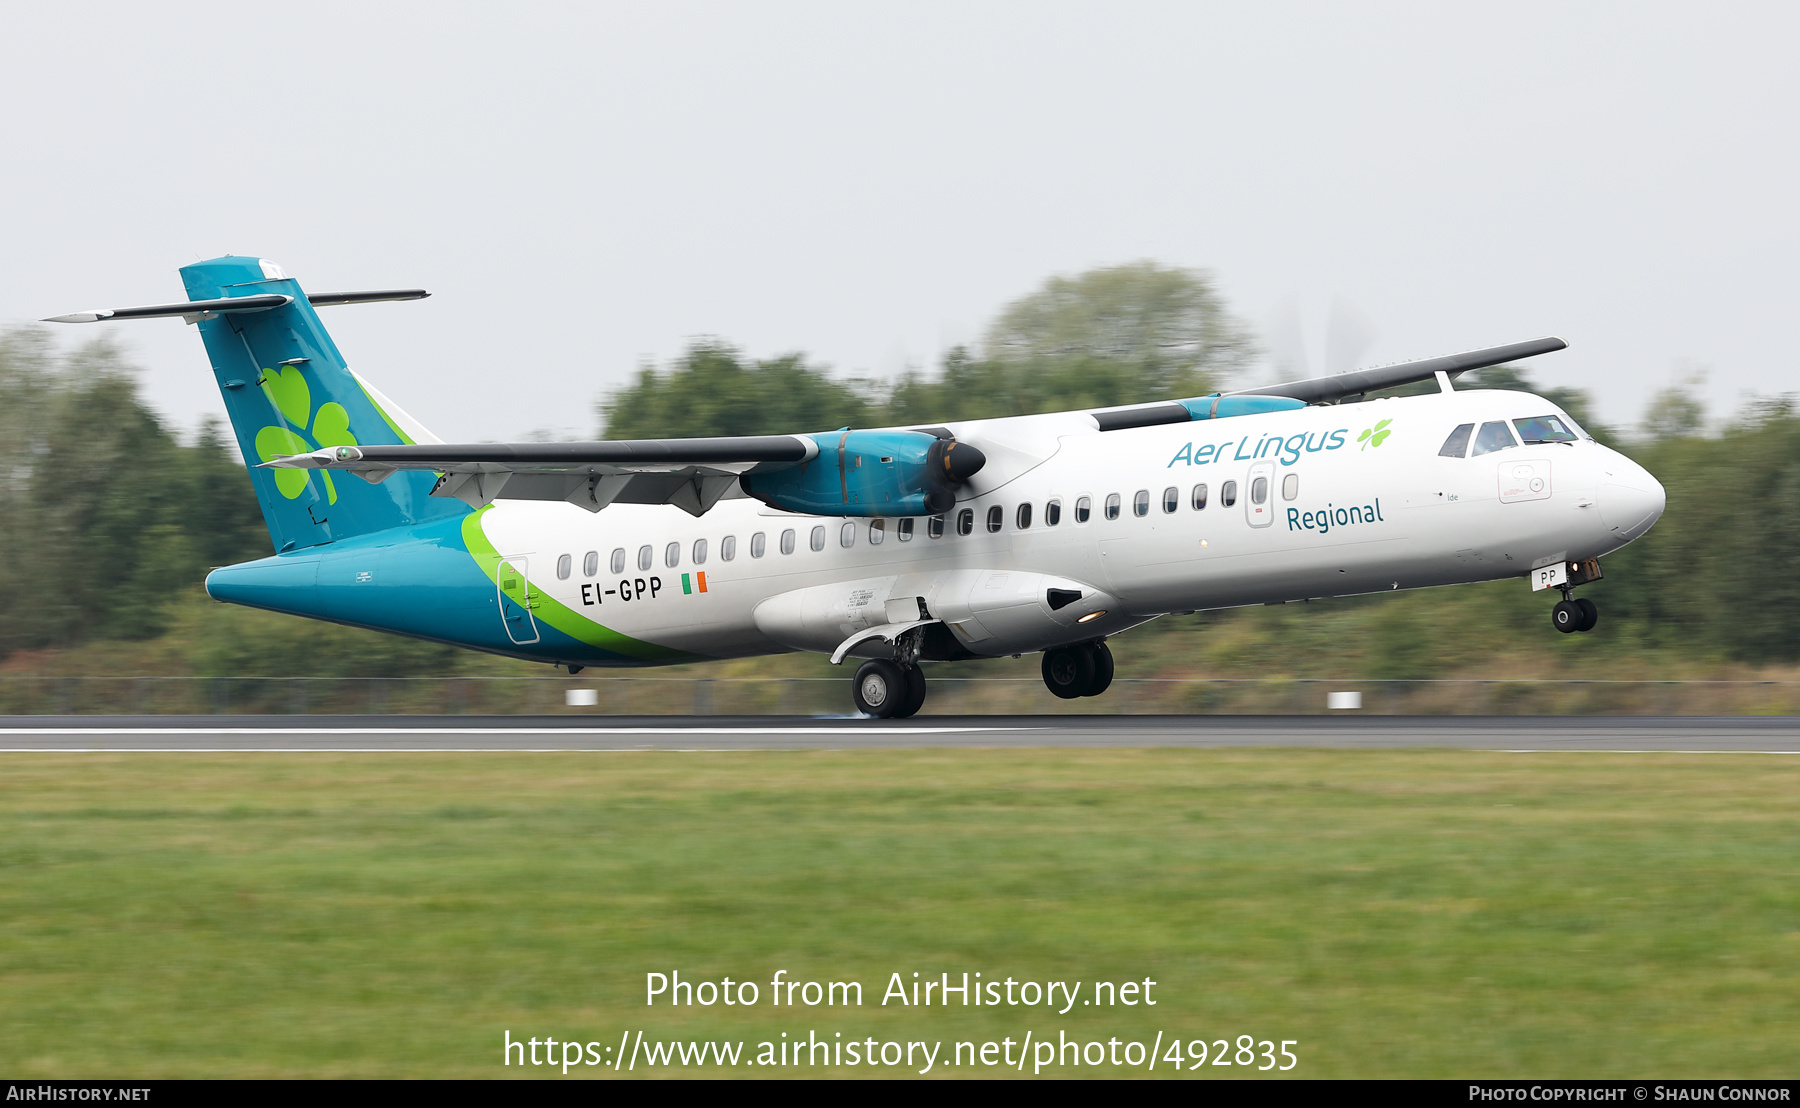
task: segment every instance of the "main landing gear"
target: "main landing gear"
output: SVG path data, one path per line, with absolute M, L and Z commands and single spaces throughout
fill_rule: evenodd
M 1043 678 L 1048 689 L 1059 698 L 1070 699 L 1101 694 L 1110 686 L 1114 673 L 1114 662 L 1109 648 L 1102 642 L 1090 642 L 1052 649 L 1044 653 L 1042 665 Z
M 1572 598 L 1570 586 L 1562 586 L 1563 599 L 1552 607 L 1552 621 L 1557 630 L 1564 633 L 1584 632 L 1592 630 L 1598 623 L 1598 610 L 1594 602 L 1586 598 Z
M 927 690 L 924 675 L 917 664 L 904 665 L 887 659 L 874 659 L 865 662 L 858 668 L 853 681 L 853 698 L 859 711 L 877 718 L 907 718 L 917 713 L 925 701 Z

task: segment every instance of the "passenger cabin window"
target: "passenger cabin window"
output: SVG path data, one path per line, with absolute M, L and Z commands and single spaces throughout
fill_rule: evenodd
M 692 560 L 695 565 L 700 565 L 706 562 L 708 554 L 708 542 L 705 538 L 696 539 L 693 545 Z
M 1237 483 L 1233 481 L 1227 481 L 1222 484 L 1220 492 L 1220 501 L 1222 506 L 1228 508 L 1235 505 L 1237 498 Z
M 783 555 L 793 555 L 796 545 L 796 533 L 794 529 L 785 529 L 780 537 L 780 550 Z
M 1471 423 L 1457 426 L 1450 434 L 1439 451 L 1439 456 L 1455 458 L 1463 458 L 1466 454 L 1470 438 L 1475 425 Z
M 991 533 L 998 533 L 1001 529 L 1003 524 L 1004 510 L 1000 505 L 992 505 L 986 515 L 986 530 Z
M 856 523 L 846 521 L 840 528 L 840 545 L 845 548 L 850 548 L 854 546 L 856 539 Z
M 812 530 L 810 536 L 810 547 L 815 552 L 822 551 L 825 547 L 826 541 L 825 526 L 817 525 Z
M 565 580 L 570 577 L 572 569 L 572 556 L 568 554 L 564 554 L 558 557 L 556 565 L 556 573 L 559 580 Z
M 1553 442 L 1573 442 L 1579 437 L 1564 420 L 1555 415 L 1547 415 L 1512 420 L 1522 442 L 1529 445 Z
M 1106 497 L 1104 513 L 1107 520 L 1117 520 L 1120 514 L 1121 498 L 1118 493 L 1110 494 Z
M 1091 518 L 1091 498 L 1084 496 L 1075 501 L 1075 521 L 1084 524 Z
M 871 545 L 879 545 L 885 540 L 885 521 L 878 519 L 870 522 L 868 540 Z
M 898 520 L 896 525 L 897 539 L 901 542 L 910 542 L 914 536 L 915 522 L 911 517 Z
M 1470 456 L 1474 457 L 1512 447 L 1517 445 L 1506 422 L 1497 421 L 1483 424 L 1476 436 L 1473 449 Z
M 722 538 L 720 549 L 721 560 L 727 562 L 734 560 L 737 546 L 735 535 L 729 535 Z
M 935 540 L 941 538 L 945 532 L 945 517 L 941 515 L 936 515 L 929 518 L 927 531 L 928 537 Z
M 1250 493 L 1252 504 L 1262 505 L 1268 500 L 1269 483 L 1266 477 L 1256 477 L 1252 483 Z
M 973 533 L 973 510 L 965 508 L 959 512 L 957 519 L 957 535 L 965 537 Z
M 1032 505 L 1028 502 L 1019 504 L 1016 513 L 1016 527 L 1021 530 L 1027 529 L 1031 526 L 1033 513 Z
M 665 549 L 665 563 L 667 567 L 672 568 L 677 567 L 680 561 L 681 547 L 680 542 L 669 542 Z
M 1052 527 L 1059 525 L 1061 516 L 1062 506 L 1060 499 L 1052 499 L 1046 503 L 1044 515 L 1045 526 Z
M 599 555 L 597 551 L 590 551 L 584 556 L 583 571 L 585 577 L 595 577 L 599 570 Z
M 1150 507 L 1150 494 L 1148 489 L 1138 490 L 1134 497 L 1133 506 L 1135 515 L 1142 518 L 1148 514 Z
M 1191 497 L 1191 503 L 1194 510 L 1203 510 L 1207 507 L 1208 495 L 1208 487 L 1204 482 L 1193 486 Z
M 637 560 L 638 568 L 644 571 L 651 569 L 654 559 L 653 550 L 650 545 L 643 545 L 638 552 Z
M 757 532 L 752 535 L 750 543 L 750 554 L 753 559 L 758 559 L 764 556 L 766 549 L 766 535 L 762 532 Z
M 1291 501 L 1297 498 L 1299 491 L 1299 479 L 1298 474 L 1290 473 L 1283 478 L 1282 489 L 1282 495 L 1285 500 Z
M 626 552 L 624 548 L 615 548 L 610 557 L 610 572 L 615 575 L 621 574 L 625 571 L 626 559 Z
M 1180 501 L 1179 489 L 1175 487 L 1169 487 L 1164 490 L 1162 500 L 1162 508 L 1165 513 L 1172 513 L 1178 510 Z

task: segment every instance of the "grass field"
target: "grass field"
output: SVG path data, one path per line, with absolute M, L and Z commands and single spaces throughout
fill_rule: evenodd
M 1296 1076 L 1793 1076 L 1800 1018 L 1800 761 L 1769 756 L 1263 751 L 1048 751 L 709 754 L 7 755 L 0 765 L 0 1074 L 7 1077 L 196 1076 L 503 1076 L 501 1035 L 612 1043 L 640 1028 L 649 1040 L 823 1038 L 976 1042 L 1025 1037 L 1298 1040 Z M 890 973 L 1028 980 L 1155 980 L 1155 1008 L 881 1007 Z M 679 969 L 685 978 L 759 981 L 757 1007 L 645 1008 L 645 973 Z M 860 980 L 862 1008 L 771 1008 L 768 983 L 777 968 L 798 980 Z M 726 1070 L 857 1077 L 871 1070 Z M 721 1072 L 637 1065 L 636 1074 Z M 1243 1068 L 1206 1066 L 1197 1076 L 1243 1076 Z M 1010 1071 L 943 1067 L 937 1077 Z M 1060 1075 L 1123 1076 L 1109 1065 Z

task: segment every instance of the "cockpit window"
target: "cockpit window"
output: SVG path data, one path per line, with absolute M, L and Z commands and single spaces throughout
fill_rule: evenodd
M 1474 428 L 1474 423 L 1457 426 L 1445 441 L 1439 452 L 1440 456 L 1455 458 L 1461 458 L 1466 455 L 1470 438 Z
M 1497 421 L 1483 424 L 1477 434 L 1471 457 L 1517 446 L 1506 422 Z
M 1513 422 L 1522 441 L 1527 445 L 1551 442 L 1573 442 L 1579 437 L 1564 419 L 1556 415 L 1546 415 L 1535 417 L 1516 419 Z

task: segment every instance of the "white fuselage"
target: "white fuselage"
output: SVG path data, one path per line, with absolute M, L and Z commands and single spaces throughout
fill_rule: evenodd
M 1169 613 L 1518 577 L 1541 565 L 1599 557 L 1647 531 L 1663 509 L 1663 489 L 1643 468 L 1592 439 L 1511 446 L 1473 456 L 1443 457 L 1439 450 L 1456 426 L 1564 414 L 1546 400 L 1524 393 L 1469 391 L 1102 432 L 1081 412 L 951 424 L 948 429 L 985 452 L 989 463 L 964 489 L 935 539 L 930 518 L 917 518 L 903 542 L 900 521 L 794 515 L 745 499 L 728 499 L 697 519 L 672 506 L 613 505 L 596 514 L 560 503 L 502 501 L 481 520 L 487 538 L 553 600 L 616 632 L 695 655 L 727 657 L 800 649 L 830 652 L 856 632 L 921 613 L 945 622 L 967 654 L 997 656 L 1099 638 Z

